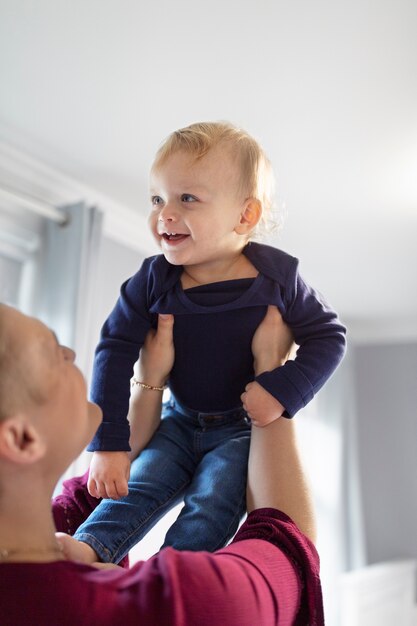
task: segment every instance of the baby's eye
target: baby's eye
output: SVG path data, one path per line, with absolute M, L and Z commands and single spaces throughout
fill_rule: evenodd
M 182 194 L 181 199 L 181 201 L 187 203 L 196 202 L 197 200 L 193 195 L 187 194 Z
M 153 206 L 158 206 L 162 204 L 162 198 L 159 196 L 152 196 L 151 198 L 151 202 Z

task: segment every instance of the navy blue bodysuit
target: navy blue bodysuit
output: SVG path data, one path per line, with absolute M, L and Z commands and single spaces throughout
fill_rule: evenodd
M 240 396 L 248 382 L 254 379 L 251 344 L 254 332 L 265 315 L 268 305 L 276 305 L 290 328 L 299 347 L 296 358 L 270 372 L 265 372 L 254 378 L 285 407 L 284 416 L 291 417 L 309 402 L 334 371 L 344 355 L 346 330 L 335 313 L 318 293 L 305 283 L 299 274 L 297 259 L 274 247 L 251 242 L 242 251 L 259 273 L 256 278 L 218 282 L 183 291 L 180 280 L 183 268 L 169 264 L 162 254 L 146 259 L 137 273 L 122 285 L 119 299 L 102 329 L 101 338 L 96 350 L 91 396 L 103 409 L 103 420 L 88 450 L 129 450 L 129 428 L 127 416 L 133 366 L 149 329 L 156 326 L 158 313 L 174 313 L 175 363 L 168 382 L 171 392 L 184 407 L 204 412 L 221 412 L 241 406 Z

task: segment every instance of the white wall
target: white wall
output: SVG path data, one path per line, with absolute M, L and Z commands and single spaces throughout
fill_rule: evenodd
M 372 563 L 400 557 L 417 557 L 417 410 L 416 395 L 417 373 L 417 343 L 364 346 L 355 347 L 355 384 L 356 388 L 359 467 L 362 489 L 362 501 L 367 562 Z

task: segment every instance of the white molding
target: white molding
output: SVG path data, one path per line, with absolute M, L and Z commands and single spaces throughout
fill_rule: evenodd
M 65 213 L 54 206 L 34 198 L 14 189 L 12 190 L 4 186 L 0 186 L 0 202 L 3 204 L 10 205 L 29 210 L 37 215 L 45 217 L 62 225 L 66 223 L 66 217 Z
M 33 199 L 34 202 L 40 201 L 58 208 L 65 205 L 77 203 L 83 201 L 87 204 L 98 207 L 104 212 L 104 232 L 106 236 L 146 255 L 156 253 L 155 246 L 152 241 L 146 218 L 127 206 L 117 202 L 100 192 L 72 178 L 0 140 L 0 183 L 9 189 Z

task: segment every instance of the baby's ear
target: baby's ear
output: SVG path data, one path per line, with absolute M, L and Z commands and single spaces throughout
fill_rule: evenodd
M 0 456 L 15 463 L 24 464 L 35 462 L 43 456 L 45 449 L 45 445 L 37 430 L 26 415 L 22 414 L 17 414 L 7 418 L 0 422 Z
M 234 230 L 239 234 L 250 234 L 255 227 L 258 223 L 261 217 L 262 213 L 262 209 L 260 201 L 255 198 L 250 198 L 245 201 L 245 204 L 242 212 L 241 212 L 239 221 Z

